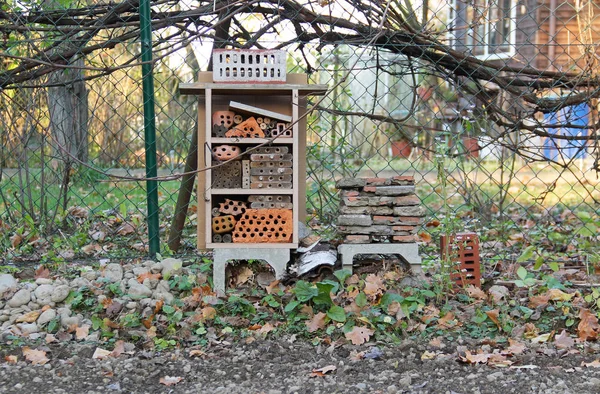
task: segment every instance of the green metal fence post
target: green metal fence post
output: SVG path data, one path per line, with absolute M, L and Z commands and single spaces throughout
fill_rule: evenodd
M 150 0 L 140 0 L 141 45 L 142 73 L 143 77 L 144 129 L 145 142 L 146 178 L 155 178 L 157 174 L 156 143 L 155 112 L 152 53 L 152 31 L 150 15 Z M 160 249 L 159 239 L 158 196 L 158 185 L 156 180 L 147 180 L 147 204 L 149 247 L 149 253 L 152 258 L 156 256 Z

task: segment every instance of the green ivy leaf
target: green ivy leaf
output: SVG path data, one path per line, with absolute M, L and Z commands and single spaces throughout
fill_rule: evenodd
M 367 298 L 364 292 L 360 292 L 355 298 L 355 302 L 358 307 L 363 307 L 367 305 Z
M 534 253 L 536 250 L 536 246 L 532 245 L 528 247 L 524 249 L 524 250 L 517 260 L 517 263 L 525 262 L 525 261 L 529 260 L 533 257 Z
M 327 311 L 326 315 L 332 320 L 338 322 L 342 322 L 342 323 L 346 321 L 346 314 L 343 308 L 339 306 L 334 305 Z
M 334 286 L 333 284 L 320 282 L 316 284 L 318 293 L 316 297 L 313 298 L 313 302 L 318 305 L 333 305 L 330 294 Z
M 314 286 L 307 282 L 302 280 L 297 282 L 295 287 L 294 292 L 297 298 L 301 302 L 306 302 L 317 296 L 319 294 L 319 290 Z
M 527 271 L 523 266 L 519 267 L 516 273 L 518 277 L 522 280 L 524 280 L 527 276 L 528 272 Z
M 175 312 L 175 308 L 169 305 L 163 305 L 162 310 L 167 314 L 173 314 Z
M 389 305 L 395 301 L 399 303 L 402 303 L 405 299 L 404 297 L 398 294 L 394 293 L 386 293 L 382 296 L 380 304 L 381 306 L 386 311 L 389 306 Z M 358 306 L 358 295 L 356 301 Z M 366 300 L 366 295 L 365 297 L 365 302 Z
M 341 269 L 343 270 L 338 270 L 333 273 L 334 275 L 338 280 L 341 285 L 344 285 L 346 279 L 351 276 L 351 271 L 347 269 Z
M 285 314 L 286 313 L 289 313 L 293 311 L 295 308 L 301 304 L 299 301 L 292 301 L 288 303 L 284 309 Z

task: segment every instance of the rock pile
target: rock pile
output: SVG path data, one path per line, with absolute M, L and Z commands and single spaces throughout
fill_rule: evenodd
M 420 205 L 420 200 L 415 193 L 414 176 L 396 176 L 391 178 L 345 178 L 338 181 L 336 185 L 340 192 L 340 214 L 337 221 L 339 233 L 344 236 L 344 243 L 357 244 L 380 243 L 410 243 L 418 241 L 417 228 L 424 214 L 424 210 Z
M 51 326 L 66 330 L 75 327 L 92 326 L 91 318 L 99 310 L 116 316 L 135 312 L 142 320 L 154 314 L 156 305 L 159 300 L 169 305 L 179 296 L 176 288 L 174 289 L 169 279 L 194 276 L 193 272 L 182 264 L 181 259 L 167 258 L 160 262 L 148 261 L 138 264 L 126 264 L 110 263 L 102 265 L 99 271 L 83 266 L 78 275 L 70 278 L 62 277 L 49 278 L 41 277 L 31 281 L 17 281 L 12 274 L 0 274 L 0 341 L 7 335 L 18 335 L 36 339 Z M 98 340 L 99 331 L 96 331 L 83 340 Z M 77 297 L 82 298 L 79 303 Z M 106 308 L 110 304 L 110 311 Z

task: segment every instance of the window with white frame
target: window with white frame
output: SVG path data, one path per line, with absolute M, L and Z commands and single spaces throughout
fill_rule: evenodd
M 450 35 L 450 44 L 455 48 L 465 49 L 475 56 L 483 58 L 504 58 L 514 54 L 515 42 L 515 29 L 516 9 L 515 0 L 453 0 L 450 9 L 449 17 Z

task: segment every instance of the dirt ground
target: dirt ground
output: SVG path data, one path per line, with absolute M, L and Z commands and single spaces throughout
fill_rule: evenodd
M 131 355 L 123 354 L 117 358 L 91 359 L 96 345 L 76 344 L 52 344 L 44 348 L 50 361 L 44 365 L 34 365 L 24 361 L 19 348 L 3 349 L 0 369 L 1 393 L 12 393 L 228 393 L 426 393 L 600 393 L 600 368 L 581 366 L 597 359 L 597 351 L 590 347 L 581 350 L 581 354 L 572 354 L 561 357 L 559 352 L 543 347 L 531 349 L 521 355 L 512 358 L 514 364 L 507 368 L 493 368 L 486 365 L 470 365 L 459 362 L 456 355 L 457 343 L 447 343 L 435 350 L 427 343 L 407 340 L 396 346 L 376 345 L 383 354 L 377 359 L 356 359 L 353 355 L 361 351 L 369 350 L 369 346 L 314 346 L 304 342 L 282 338 L 278 340 L 258 340 L 252 343 L 222 343 L 194 353 L 189 349 L 178 349 L 162 353 L 136 351 Z M 433 360 L 420 360 L 425 350 L 438 354 Z M 313 369 L 324 368 L 333 370 L 322 376 L 313 376 Z M 176 384 L 168 386 L 159 382 L 167 377 L 180 381 Z M 17 355 L 19 362 L 13 363 L 4 361 L 9 354 Z

